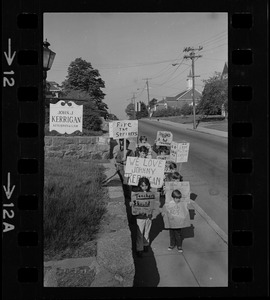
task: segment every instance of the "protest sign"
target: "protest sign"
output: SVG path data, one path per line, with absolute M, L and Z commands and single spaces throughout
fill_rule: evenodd
M 60 133 L 63 134 L 65 133 L 70 134 L 76 131 L 78 131 L 82 132 L 83 116 L 83 105 L 79 105 L 69 100 L 67 104 L 65 101 L 58 101 L 58 102 L 54 104 L 50 103 L 50 116 L 49 131 L 55 130 Z
M 156 159 L 159 159 L 166 160 L 166 161 L 170 159 L 170 155 L 160 155 L 156 156 Z
M 158 146 L 170 146 L 173 139 L 173 134 L 171 132 L 165 131 L 157 131 L 157 135 L 156 144 Z
M 181 201 L 184 202 L 190 202 L 190 185 L 188 181 L 177 182 L 175 181 L 165 181 L 165 201 L 166 203 L 171 201 L 172 200 L 173 200 L 171 196 L 172 192 L 177 189 L 178 190 L 181 192 L 182 196 Z
M 190 221 L 190 217 L 188 207 L 187 208 L 188 204 L 189 203 L 185 202 L 176 203 L 172 201 L 173 202 L 167 203 L 166 202 L 162 209 L 163 213 L 164 228 L 183 228 L 191 226 Z
M 113 121 L 109 123 L 109 136 L 113 138 L 114 139 L 120 139 L 133 138 L 137 138 L 138 134 L 138 120 L 120 120 L 118 121 Z
M 164 160 L 133 157 L 128 156 L 127 159 L 125 169 L 125 177 L 129 177 L 128 184 L 130 185 L 137 186 L 139 178 L 144 177 L 148 178 L 150 182 L 152 188 L 158 188 L 162 186 L 163 185 L 165 164 L 167 162 Z
M 174 140 L 171 144 L 170 159 L 172 161 L 176 163 L 178 163 L 187 162 L 188 160 L 189 147 L 189 143 L 184 141 L 182 142 L 174 142 Z
M 138 215 L 147 214 L 145 215 L 153 214 L 153 211 L 158 208 L 160 203 L 159 200 L 159 193 L 157 192 L 132 192 L 131 197 L 132 216 L 133 215 Z

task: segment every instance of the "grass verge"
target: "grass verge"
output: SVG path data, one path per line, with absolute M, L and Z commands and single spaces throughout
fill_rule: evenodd
M 94 240 L 95 236 L 98 231 L 100 222 L 106 210 L 106 199 L 108 196 L 106 191 L 102 186 L 102 182 L 105 178 L 102 165 L 94 161 L 83 162 L 76 160 L 59 159 L 51 158 L 45 160 L 44 195 L 44 250 L 45 260 L 53 259 L 56 255 L 59 258 L 65 256 L 65 254 L 72 255 L 80 247 Z

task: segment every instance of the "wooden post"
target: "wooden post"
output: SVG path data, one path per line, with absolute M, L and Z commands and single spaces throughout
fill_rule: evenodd
M 124 138 L 124 162 L 126 159 L 126 151 L 127 153 L 126 148 L 126 138 Z

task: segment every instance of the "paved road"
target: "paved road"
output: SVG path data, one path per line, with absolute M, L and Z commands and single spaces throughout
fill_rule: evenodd
M 189 130 L 191 126 L 182 126 L 165 124 L 160 122 L 147 120 L 139 120 L 139 135 L 146 135 L 150 144 L 154 142 L 157 130 L 167 130 L 172 132 L 175 140 L 184 140 L 190 142 L 189 161 L 182 164 L 181 172 L 185 180 L 189 181 L 191 186 L 191 205 L 190 210 L 192 227 L 185 229 L 183 247 L 184 253 L 180 254 L 175 251 L 168 251 L 169 237 L 168 231 L 164 229 L 163 219 L 160 215 L 153 221 L 150 233 L 151 246 L 148 253 L 144 253 L 143 258 L 138 258 L 134 255 L 134 260 L 136 272 L 134 280 L 134 286 L 143 287 L 215 287 L 228 286 L 228 239 L 227 235 L 228 229 L 228 218 L 227 213 L 228 209 L 227 190 L 227 138 L 214 135 L 215 132 L 196 132 Z M 133 242 L 133 249 L 136 249 L 134 244 L 136 225 L 130 225 Z
M 192 198 L 218 225 L 224 232 L 228 234 L 228 161 L 227 138 L 204 133 L 200 132 L 196 132 L 179 127 L 179 128 L 166 124 L 155 121 L 147 120 L 139 120 L 139 135 L 146 135 L 150 144 L 153 144 L 158 130 L 164 130 L 173 132 L 174 140 L 184 140 L 190 143 L 189 157 L 187 163 L 182 163 L 181 172 L 184 177 L 184 180 L 189 181 L 191 186 Z

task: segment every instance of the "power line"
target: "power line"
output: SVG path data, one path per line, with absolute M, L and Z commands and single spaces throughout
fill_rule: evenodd
M 183 63 L 184 58 L 183 57 L 177 68 L 170 74 L 169 73 L 169 77 L 163 82 L 157 85 L 162 85 L 168 82 L 173 75 L 180 67 Z
M 229 45 L 226 43 L 219 45 L 213 48 L 208 49 L 201 52 L 201 53 L 208 52 L 212 50 L 220 47 L 225 45 Z
M 191 67 L 189 66 L 181 72 L 176 76 L 175 77 L 170 79 L 166 81 L 161 84 L 155 84 L 161 86 L 168 82 L 170 82 L 177 78 L 178 76 L 182 74 Z M 179 67 L 176 69 L 177 70 Z
M 223 35 L 225 36 L 221 36 L 209 41 L 206 43 L 204 43 L 202 44 L 204 48 L 208 47 L 210 44 L 217 43 L 221 41 L 226 39 L 227 41 L 227 35 Z
M 200 42 L 194 45 L 197 46 L 198 46 L 206 43 L 211 40 L 216 36 L 223 35 L 225 33 L 227 33 L 227 30 L 225 30 L 221 32 L 214 35 L 207 39 Z

